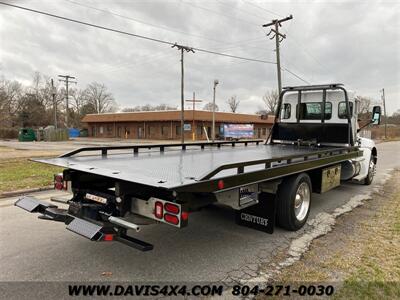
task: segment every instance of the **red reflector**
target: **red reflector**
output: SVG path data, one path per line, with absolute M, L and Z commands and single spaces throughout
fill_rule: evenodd
M 188 220 L 189 213 L 187 212 L 182 212 L 181 215 L 181 219 L 184 221 Z
M 176 225 L 180 224 L 179 223 L 179 221 L 178 217 L 170 214 L 165 214 L 164 216 L 164 220 L 169 223 Z
M 103 239 L 105 241 L 113 241 L 114 239 L 114 235 L 112 234 L 104 234 Z
M 54 177 L 54 181 L 57 182 L 63 182 L 63 174 L 61 173 L 59 174 L 55 174 Z
M 178 214 L 180 211 L 179 206 L 178 206 L 174 204 L 168 203 L 167 202 L 164 206 L 164 209 L 168 212 L 175 214 Z
M 64 188 L 64 186 L 62 182 L 55 182 L 54 186 L 55 188 L 55 189 L 59 190 L 63 190 Z
M 223 189 L 224 187 L 224 181 L 223 180 L 219 180 L 217 184 L 218 188 L 219 189 Z
M 156 218 L 161 219 L 163 218 L 163 203 L 159 201 L 156 201 L 155 203 L 155 207 L 154 214 Z

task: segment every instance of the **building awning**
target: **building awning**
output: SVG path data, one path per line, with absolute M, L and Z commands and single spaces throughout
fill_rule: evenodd
M 181 117 L 181 111 L 175 110 L 177 111 L 159 111 L 137 112 L 116 113 L 90 114 L 86 115 L 82 120 L 82 122 L 89 123 L 122 122 L 137 122 L 172 121 L 180 121 Z M 246 124 L 244 123 L 259 124 L 272 124 L 274 120 L 274 116 L 264 116 L 249 114 L 245 114 L 221 112 L 215 112 L 215 118 L 216 122 L 223 123 L 239 123 Z M 212 122 L 212 112 L 208 111 L 203 111 L 197 110 L 193 112 L 192 110 L 185 110 L 184 117 L 185 121 L 203 121 Z

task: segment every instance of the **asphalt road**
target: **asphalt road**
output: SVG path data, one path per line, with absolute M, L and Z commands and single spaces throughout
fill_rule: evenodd
M 110 281 L 197 281 L 206 282 L 223 280 L 231 274 L 240 273 L 243 268 L 256 271 L 259 263 L 267 261 L 277 250 L 287 247 L 291 240 L 308 230 L 307 226 L 298 232 L 288 232 L 277 228 L 275 233 L 271 235 L 235 225 L 233 211 L 222 207 L 211 207 L 190 216 L 188 228 L 179 230 L 167 225 L 153 225 L 143 228 L 138 237 L 155 245 L 154 251 L 141 252 L 116 242 L 104 243 L 91 242 L 66 230 L 64 224 L 37 219 L 36 216 L 13 206 L 14 198 L 0 199 L 0 281 L 99 281 L 103 280 Z M 348 183 L 323 195 L 314 194 L 310 218 L 323 211 L 330 212 L 347 202 L 352 197 L 374 187 Z M 389 168 L 400 167 L 400 141 L 378 144 L 378 163 L 376 183 Z M 37 198 L 45 199 L 57 193 L 53 191 L 36 193 Z M 102 272 L 112 272 L 111 276 L 102 276 Z M 247 270 L 246 277 L 253 276 Z

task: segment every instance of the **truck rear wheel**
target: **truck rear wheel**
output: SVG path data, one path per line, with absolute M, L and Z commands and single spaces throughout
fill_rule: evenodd
M 305 173 L 301 173 L 301 174 L 285 178 L 279 186 L 277 194 L 277 221 L 279 226 L 288 230 L 294 231 L 300 229 L 306 222 L 310 211 L 312 187 L 310 177 Z

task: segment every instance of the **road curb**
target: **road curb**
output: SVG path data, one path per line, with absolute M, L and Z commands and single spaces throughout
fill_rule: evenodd
M 51 190 L 55 187 L 52 186 L 44 186 L 46 187 L 35 188 L 19 190 L 8 192 L 6 192 L 0 193 L 0 198 L 4 198 L 18 196 L 28 193 Z

